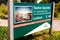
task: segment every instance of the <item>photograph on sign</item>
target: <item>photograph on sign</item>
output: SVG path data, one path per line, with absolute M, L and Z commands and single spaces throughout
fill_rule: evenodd
M 14 18 L 15 22 L 26 22 L 27 20 L 31 20 L 32 18 L 31 19 L 32 15 L 32 7 L 28 6 L 15 6 L 14 9 Z

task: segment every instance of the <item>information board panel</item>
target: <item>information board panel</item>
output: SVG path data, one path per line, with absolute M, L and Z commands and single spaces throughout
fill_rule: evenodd
M 12 23 L 13 26 L 9 26 L 13 28 L 13 39 L 16 40 L 19 38 L 25 37 L 31 35 L 32 35 L 38 32 L 48 29 L 48 31 L 52 24 L 52 16 L 53 8 L 53 4 L 51 3 L 46 3 L 48 4 L 44 3 L 46 4 L 40 3 L 41 4 L 33 3 L 18 3 L 14 2 L 13 5 L 13 9 L 12 7 L 13 11 L 10 10 L 10 14 L 11 14 L 13 15 L 10 15 L 10 18 L 12 19 L 9 19 L 13 21 L 10 21 L 10 25 Z M 12 31 L 11 29 L 10 32 Z M 10 3 L 10 5 L 11 5 L 11 4 Z M 11 13 L 11 12 L 12 12 L 13 13 Z M 11 35 L 10 36 L 11 38 Z
M 13 9 L 14 7 L 13 11 L 14 9 L 13 16 L 13 22 L 14 26 L 13 24 L 14 32 L 14 37 L 15 39 L 21 37 L 29 35 L 39 31 L 46 30 L 44 29 L 50 28 L 51 22 L 51 17 L 52 13 L 51 15 L 52 11 L 51 12 L 52 8 L 52 4 L 51 3 L 49 4 L 42 4 L 28 3 L 14 3 Z

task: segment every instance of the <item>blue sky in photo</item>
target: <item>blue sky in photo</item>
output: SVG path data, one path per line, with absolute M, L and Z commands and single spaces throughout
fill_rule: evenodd
M 15 7 L 15 12 L 24 13 L 32 12 L 32 7 L 26 6 L 21 6 L 19 7 Z

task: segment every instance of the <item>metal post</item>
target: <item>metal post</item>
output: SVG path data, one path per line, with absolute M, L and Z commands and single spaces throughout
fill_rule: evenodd
M 52 16 L 51 17 L 52 21 L 51 22 L 51 26 L 49 32 L 50 35 L 53 35 L 53 30 L 52 29 L 53 25 L 54 15 L 55 3 L 56 2 L 53 2 L 52 6 L 52 10 L 53 9 L 51 14 Z

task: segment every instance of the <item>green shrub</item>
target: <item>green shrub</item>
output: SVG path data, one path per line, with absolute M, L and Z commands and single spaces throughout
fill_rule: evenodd
M 7 40 L 8 38 L 8 28 L 4 26 L 0 26 L 0 40 Z
M 7 6 L 3 4 L 1 4 L 1 9 L 0 7 L 1 12 L 4 12 L 2 13 L 7 14 Z
M 6 14 L 7 16 L 7 6 L 3 4 L 1 4 L 0 7 L 0 18 L 4 18 L 5 16 Z
M 42 35 L 41 33 L 41 35 L 37 34 L 38 35 L 40 36 L 33 36 L 35 37 L 31 39 L 34 40 L 60 40 L 60 31 L 53 31 L 53 35 L 46 34 L 46 33 Z M 48 30 L 45 31 L 48 32 Z
M 2 20 L 5 16 L 6 15 L 1 12 L 0 13 L 0 18 L 2 18 Z

